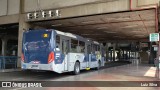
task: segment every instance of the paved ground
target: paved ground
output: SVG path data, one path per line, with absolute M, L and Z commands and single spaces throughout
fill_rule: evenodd
M 94 70 L 86 71 L 82 71 L 80 75 L 72 75 L 69 73 L 59 74 L 52 72 L 40 72 L 28 71 L 24 71 L 6 72 L 0 73 L 0 80 L 3 81 L 116 81 L 119 83 L 116 84 L 123 85 L 127 83 L 125 82 L 121 82 L 122 81 L 157 81 L 157 78 L 155 78 L 156 74 L 156 68 L 149 65 L 148 65 L 128 64 L 120 62 L 116 63 L 108 63 L 107 66 L 98 71 Z M 15 90 L 160 90 L 160 88 L 158 87 L 113 87 L 115 86 L 113 82 L 107 82 L 107 85 L 110 85 L 110 87 L 99 87 L 101 86 L 93 87 L 61 87 L 35 88 L 0 88 L 0 90 L 6 90 L 4 89 Z M 127 84 L 133 84 L 131 83 L 127 82 L 129 83 Z M 112 67 L 115 66 L 117 67 Z M 68 82 L 64 82 L 66 83 Z

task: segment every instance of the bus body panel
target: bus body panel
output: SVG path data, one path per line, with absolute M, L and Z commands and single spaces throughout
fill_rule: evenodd
M 25 69 L 36 70 L 44 70 L 53 71 L 53 64 L 52 63 L 48 64 L 36 64 L 26 63 L 22 62 L 21 64 L 22 66 L 21 67 L 24 71 Z
M 23 41 L 22 52 L 24 55 L 24 59 L 25 57 L 24 63 L 37 64 L 48 64 L 48 56 L 51 51 L 51 48 L 54 48 L 49 45 L 54 42 L 51 41 L 52 34 L 51 31 L 47 31 L 41 30 L 39 31 L 34 31 L 30 32 L 30 31 L 25 33 L 24 36 Z M 43 36 L 46 35 L 45 37 Z
M 86 67 L 86 63 L 84 61 L 85 56 L 84 53 L 69 53 L 68 56 L 69 57 L 68 60 L 71 66 L 69 66 L 69 71 L 73 71 L 75 69 L 73 68 L 76 61 L 79 61 L 80 63 L 80 67 L 81 69 L 85 69 Z

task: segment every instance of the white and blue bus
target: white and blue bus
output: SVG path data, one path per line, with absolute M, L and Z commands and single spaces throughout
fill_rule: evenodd
M 21 64 L 21 68 L 24 70 L 29 70 L 27 69 L 36 70 L 42 70 L 53 71 L 58 73 L 69 72 L 74 72 L 74 74 L 79 74 L 80 72 L 80 70 L 94 68 L 98 69 L 102 66 L 104 66 L 104 58 L 102 54 L 102 44 L 98 43 L 99 42 L 89 40 L 77 35 L 69 33 L 67 33 L 55 30 L 28 30 L 30 31 L 25 31 L 23 34 L 22 49 Z

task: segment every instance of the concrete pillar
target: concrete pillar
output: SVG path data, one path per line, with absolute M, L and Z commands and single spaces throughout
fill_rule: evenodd
M 127 61 L 127 50 L 124 52 L 126 52 L 125 54 L 125 58 Z
M 112 50 L 110 51 L 111 55 L 110 53 L 111 57 L 111 61 L 113 61 L 113 51 Z
M 136 56 L 136 50 L 134 54 L 135 54 L 135 59 L 137 59 Z
M 105 46 L 106 52 L 106 61 L 108 61 L 109 57 L 109 52 L 108 47 L 109 49 L 109 44 L 107 42 Z
M 6 56 L 7 46 L 7 42 L 8 40 L 4 38 L 0 40 L 2 40 L 2 49 L 1 54 L 2 52 L 2 56 Z
M 130 60 L 131 51 L 129 51 L 129 58 Z
M 116 58 L 115 55 L 116 51 L 115 53 L 116 45 L 114 42 L 113 47 L 113 60 L 114 62 Z
M 122 53 L 123 59 L 125 58 L 124 53 L 124 49 L 123 51 L 123 55 Z
M 27 30 L 32 26 L 30 25 L 29 24 L 25 22 L 25 15 L 24 14 L 20 14 L 19 25 L 19 30 L 18 43 L 18 55 L 19 59 L 18 57 L 17 67 L 20 67 L 21 65 L 21 59 L 20 56 L 21 58 L 22 48 L 22 42 L 23 34 L 24 30 Z
M 117 56 L 118 57 L 118 61 L 121 61 L 121 50 L 119 48 Z
M 149 55 L 149 59 L 148 63 L 151 63 L 152 55 L 152 42 L 150 42 L 150 49 L 149 47 L 150 51 Z
M 153 47 L 152 46 L 152 41 L 150 44 L 150 53 L 149 60 L 149 64 L 153 64 L 154 62 L 155 57 L 156 59 L 156 52 L 155 52 Z
M 129 51 L 127 51 L 127 61 L 129 58 Z
M 159 80 L 160 78 L 160 41 L 158 46 L 158 50 L 157 54 L 158 53 L 157 58 L 158 60 L 154 63 L 156 63 L 157 69 L 156 75 Z
M 120 59 L 122 62 L 123 58 L 123 50 L 121 48 L 120 53 Z
M 25 4 L 24 0 L 20 0 L 20 8 L 19 21 L 19 29 L 18 33 L 19 31 L 18 36 L 18 56 L 17 67 L 20 67 L 21 65 L 21 60 L 20 56 L 21 58 L 22 48 L 22 42 L 23 34 L 24 30 L 28 30 L 31 26 L 29 23 L 25 22 L 25 16 L 27 15 L 23 14 L 24 12 L 24 2 Z

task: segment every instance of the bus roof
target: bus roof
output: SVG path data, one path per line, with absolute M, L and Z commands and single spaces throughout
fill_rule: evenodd
M 81 36 L 75 34 L 64 32 L 60 32 L 62 31 L 55 30 L 57 34 L 70 37 L 76 39 L 86 41 L 88 39 L 86 39 Z
M 81 36 L 74 34 L 66 32 L 59 31 L 54 29 L 44 29 L 44 31 L 52 31 L 52 30 L 56 32 L 57 34 L 69 37 L 80 40 L 84 41 L 88 41 L 91 42 L 95 44 L 101 44 L 99 42 L 91 40 L 92 39 L 85 38 Z M 29 30 L 29 31 L 26 31 L 26 33 L 30 31 L 36 31 L 34 32 L 41 31 L 39 30 Z M 41 30 L 42 31 L 42 28 Z

